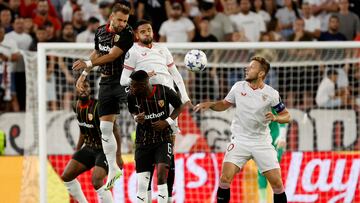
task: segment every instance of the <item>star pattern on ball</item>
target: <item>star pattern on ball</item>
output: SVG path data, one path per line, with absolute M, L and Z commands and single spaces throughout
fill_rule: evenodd
M 187 66 L 191 69 L 193 69 L 195 66 L 193 62 L 188 62 Z
M 200 59 L 201 55 L 199 51 L 198 53 L 195 54 L 195 56 L 197 60 Z

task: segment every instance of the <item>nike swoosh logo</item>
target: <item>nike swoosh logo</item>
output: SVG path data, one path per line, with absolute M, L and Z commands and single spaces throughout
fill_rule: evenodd
M 165 199 L 165 196 L 163 196 L 159 194 L 158 196 L 164 199 Z
M 144 202 L 144 199 L 146 198 L 140 198 L 138 195 L 137 198 Z
M 108 142 L 110 140 L 108 139 L 100 138 L 105 142 Z

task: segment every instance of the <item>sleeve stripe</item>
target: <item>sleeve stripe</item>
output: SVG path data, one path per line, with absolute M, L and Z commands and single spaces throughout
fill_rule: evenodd
M 124 65 L 124 69 L 125 68 L 132 71 L 136 69 L 132 67 L 124 64 L 123 67 Z
M 175 63 L 173 62 L 167 65 L 169 69 L 171 67 L 175 64 Z

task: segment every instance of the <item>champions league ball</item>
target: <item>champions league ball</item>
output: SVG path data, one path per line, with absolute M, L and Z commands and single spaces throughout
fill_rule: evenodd
M 207 62 L 207 58 L 204 52 L 200 50 L 197 50 L 193 49 L 195 50 L 190 50 L 185 56 L 184 61 L 185 67 L 189 70 L 193 72 L 197 72 L 202 71 L 206 68 Z

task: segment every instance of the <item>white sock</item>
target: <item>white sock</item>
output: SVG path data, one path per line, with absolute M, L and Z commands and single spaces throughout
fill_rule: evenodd
M 259 202 L 262 203 L 266 203 L 267 201 L 267 189 L 265 188 L 259 188 Z
M 152 201 L 152 192 L 153 191 L 149 190 L 148 189 L 147 194 L 148 203 L 151 203 Z
M 103 185 L 102 187 L 97 190 L 96 191 L 101 202 L 102 203 L 111 203 L 113 202 L 112 193 L 111 194 L 110 190 L 105 190 L 105 187 L 107 186 Z
M 143 172 L 141 173 L 137 173 L 137 184 L 137 203 L 148 203 L 148 187 L 150 179 L 150 172 Z
M 119 169 L 116 163 L 116 155 L 117 145 L 115 137 L 113 133 L 113 123 L 108 121 L 101 121 L 100 123 L 100 127 L 102 134 L 102 142 L 103 150 L 107 160 L 109 168 L 108 179 L 107 178 L 108 181 L 115 176 L 117 170 L 119 170 Z
M 168 188 L 166 182 L 165 184 L 159 185 L 158 186 L 158 193 L 159 193 L 157 198 L 158 202 L 159 203 L 167 203 L 168 201 Z
M 68 191 L 74 199 L 80 203 L 87 203 L 87 201 L 83 192 L 81 188 L 81 186 L 77 179 L 75 179 L 73 180 L 68 182 L 64 182 L 65 185 Z
M 172 203 L 172 197 L 168 197 L 168 203 Z

